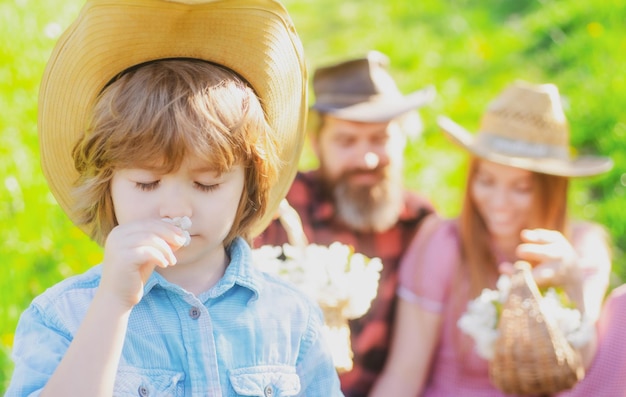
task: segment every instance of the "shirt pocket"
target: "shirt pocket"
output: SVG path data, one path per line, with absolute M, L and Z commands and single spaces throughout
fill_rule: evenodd
M 156 396 L 180 397 L 184 396 L 184 373 L 173 371 L 157 369 L 144 369 L 133 367 L 120 367 L 118 370 L 113 393 L 113 397 L 158 397 Z
M 231 384 L 236 393 L 243 396 L 280 397 L 294 396 L 298 394 L 301 388 L 299 375 L 298 377 L 295 367 L 284 365 L 262 365 L 264 366 L 245 367 L 229 371 L 229 376 Z

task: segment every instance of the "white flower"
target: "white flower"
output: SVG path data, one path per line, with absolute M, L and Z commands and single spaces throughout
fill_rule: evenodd
M 484 289 L 478 297 L 468 303 L 466 312 L 459 318 L 457 325 L 463 332 L 472 337 L 475 343 L 475 349 L 478 355 L 488 360 L 494 357 L 494 342 L 499 336 L 497 325 L 499 310 L 507 299 L 510 289 L 510 277 L 503 275 L 497 281 L 497 290 Z M 561 302 L 561 298 L 555 288 L 548 288 L 545 293 L 540 303 L 543 313 L 554 319 L 555 323 L 563 333 L 570 344 L 575 348 L 583 346 L 588 342 L 593 333 L 593 324 L 585 318 L 581 318 L 580 312 L 576 309 L 565 307 Z
M 266 245 L 252 251 L 253 262 L 263 271 L 275 274 L 292 283 L 314 299 L 324 311 L 326 323 L 324 332 L 328 342 L 332 347 L 335 366 L 340 371 L 352 369 L 352 353 L 350 343 L 350 331 L 346 320 L 361 317 L 369 310 L 372 300 L 376 297 L 382 264 L 379 258 L 369 258 L 359 253 L 355 253 L 352 247 L 335 242 L 327 246 L 310 244 L 302 248 L 286 244 L 280 247 Z
M 327 246 L 310 244 L 303 248 L 286 244 L 281 247 L 269 246 L 263 246 L 252 251 L 253 259 L 256 264 L 261 270 L 278 275 L 294 284 L 317 301 L 320 305 L 330 307 L 342 307 L 342 313 L 345 318 L 351 319 L 360 317 L 366 313 L 377 293 L 378 285 L 382 263 L 379 258 L 369 258 L 359 253 L 355 253 L 351 246 L 335 242 Z
M 181 228 L 183 232 L 183 236 L 185 237 L 185 242 L 182 246 L 187 246 L 191 243 L 191 238 L 190 233 L 186 230 L 191 227 L 192 223 L 188 216 L 182 216 L 184 217 L 166 218 L 162 218 L 161 220 L 168 223 L 172 224 Z
M 479 297 L 469 302 L 467 310 L 459 319 L 457 324 L 462 331 L 472 337 L 475 342 L 475 348 L 480 357 L 489 358 L 493 357 L 494 350 L 493 349 L 495 340 L 499 337 L 499 332 L 496 327 L 497 323 L 497 310 L 495 302 L 500 302 L 501 297 L 500 292 L 488 289 L 484 289 Z

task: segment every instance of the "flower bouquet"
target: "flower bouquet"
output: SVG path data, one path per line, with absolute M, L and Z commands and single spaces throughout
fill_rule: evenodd
M 348 320 L 361 317 L 368 311 L 372 301 L 376 297 L 382 264 L 380 258 L 370 258 L 354 251 L 352 247 L 335 241 L 328 246 L 307 243 L 299 225 L 299 218 L 293 218 L 295 211 L 283 203 L 281 221 L 287 218 L 286 213 L 290 216 L 290 222 L 296 222 L 289 227 L 289 234 L 298 231 L 289 238 L 292 243 L 281 246 L 266 245 L 253 250 L 253 260 L 261 270 L 274 274 L 294 284 L 317 302 L 323 311 L 325 319 L 324 331 L 333 353 L 333 360 L 338 371 L 349 371 L 352 367 L 352 353 Z
M 521 261 L 515 264 L 516 272 L 510 277 L 504 275 L 499 278 L 496 290 L 484 289 L 480 296 L 468 303 L 467 311 L 459 318 L 458 325 L 461 330 L 473 338 L 477 354 L 489 361 L 490 376 L 495 386 L 507 394 L 551 394 L 571 387 L 585 375 L 579 355 L 574 349 L 584 346 L 593 335 L 593 325 L 574 306 L 569 300 L 563 290 L 557 287 L 548 287 L 540 291 L 532 277 L 530 264 Z

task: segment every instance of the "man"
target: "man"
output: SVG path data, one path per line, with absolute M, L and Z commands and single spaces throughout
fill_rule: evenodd
M 378 293 L 369 310 L 363 317 L 350 321 L 354 366 L 352 370 L 341 374 L 342 390 L 348 397 L 366 396 L 382 368 L 387 355 L 396 300 L 397 270 L 401 256 L 425 216 L 433 211 L 432 205 L 425 199 L 403 188 L 403 157 L 408 135 L 421 132 L 421 120 L 415 109 L 432 101 L 435 93 L 432 86 L 405 96 L 401 93 L 387 70 L 389 59 L 380 52 L 372 51 L 362 58 L 350 60 L 316 70 L 313 77 L 313 86 L 316 102 L 311 111 L 311 121 L 317 124 L 310 141 L 320 163 L 319 169 L 298 174 L 287 196 L 287 200 L 300 216 L 307 241 L 313 243 L 327 245 L 335 241 L 354 246 L 355 251 L 371 257 L 379 257 L 383 263 Z M 256 247 L 265 244 L 278 245 L 293 241 L 278 218 L 255 242 Z

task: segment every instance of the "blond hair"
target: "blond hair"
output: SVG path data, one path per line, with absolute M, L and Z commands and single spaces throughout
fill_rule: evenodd
M 89 227 L 93 239 L 101 245 L 113 227 L 117 225 L 110 190 L 110 181 L 115 170 L 136 167 L 154 167 L 155 161 L 162 161 L 157 171 L 170 172 L 179 168 L 186 155 L 206 159 L 207 165 L 218 173 L 226 172 L 236 165 L 242 165 L 245 172 L 244 188 L 233 227 L 224 242 L 227 246 L 238 235 L 250 241 L 250 227 L 266 210 L 270 186 L 274 185 L 280 163 L 274 139 L 259 100 L 246 81 L 230 70 L 204 61 L 192 59 L 170 59 L 155 61 L 140 65 L 123 72 L 102 91 L 94 107 L 89 125 L 73 151 L 74 164 L 79 173 L 75 188 L 75 198 L 78 223 Z

